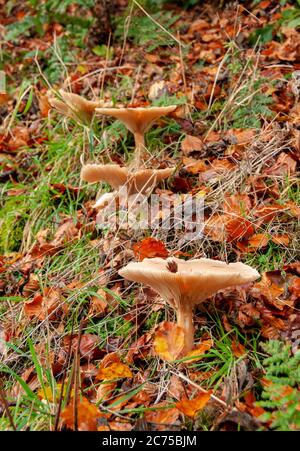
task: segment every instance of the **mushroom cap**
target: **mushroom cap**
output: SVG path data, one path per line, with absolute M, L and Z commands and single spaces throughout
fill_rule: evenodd
M 163 107 L 135 108 L 96 108 L 96 113 L 108 116 L 112 116 L 119 120 L 123 122 L 130 131 L 135 134 L 136 133 L 143 134 L 149 129 L 153 122 L 162 116 L 167 115 L 177 108 L 176 104 L 171 106 Z
M 76 94 L 67 92 L 59 89 L 59 93 L 62 99 L 57 98 L 53 96 L 51 92 L 48 93 L 48 100 L 51 106 L 55 109 L 60 113 L 69 117 L 75 120 L 79 120 L 78 119 L 87 124 L 91 122 L 95 112 L 96 107 L 99 106 L 99 102 L 90 101 Z
M 239 262 L 226 264 L 226 262 L 203 258 L 186 261 L 173 257 L 165 260 L 161 258 L 146 258 L 141 262 L 131 262 L 118 272 L 121 276 L 131 281 L 142 283 L 151 287 L 161 295 L 163 299 L 169 303 L 174 307 L 185 306 L 192 306 L 201 302 L 221 289 L 233 286 L 245 284 L 253 281 L 260 277 L 257 270 L 245 264 Z M 175 265 L 176 273 L 167 268 Z
M 121 167 L 117 165 L 113 164 L 87 164 L 82 167 L 81 174 L 81 179 L 90 183 L 103 182 L 110 184 L 114 189 L 118 189 L 121 186 L 125 185 L 127 181 L 128 171 L 125 167 Z
M 117 190 L 122 186 L 126 186 L 128 194 L 143 193 L 152 189 L 161 181 L 169 177 L 173 172 L 175 168 L 155 169 L 144 169 L 134 172 L 130 172 L 127 168 L 112 164 L 105 165 L 93 164 L 86 164 L 81 171 L 81 176 L 82 180 L 93 183 L 102 181 L 110 184 L 113 188 Z

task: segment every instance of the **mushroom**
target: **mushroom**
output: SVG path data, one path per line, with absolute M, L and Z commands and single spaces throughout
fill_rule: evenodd
M 144 169 L 133 172 L 129 171 L 126 167 L 121 167 L 114 164 L 101 165 L 103 164 L 87 164 L 82 167 L 81 174 L 81 179 L 88 182 L 93 183 L 102 181 L 108 183 L 116 190 L 118 190 L 122 187 L 126 187 L 126 194 L 130 195 L 137 193 L 149 193 L 159 182 L 169 177 L 173 172 L 175 168 L 155 169 Z
M 143 152 L 145 148 L 145 140 L 144 136 L 146 132 L 156 120 L 162 116 L 167 115 L 176 109 L 176 104 L 171 106 L 163 107 L 135 108 L 96 108 L 96 112 L 103 115 L 112 116 L 121 121 L 134 135 L 136 154 L 135 161 L 136 167 L 139 167 Z
M 48 100 L 51 106 L 55 109 L 60 113 L 73 119 L 77 122 L 79 120 L 86 125 L 89 125 L 92 121 L 95 111 L 96 107 L 99 106 L 99 102 L 91 101 L 87 100 L 79 95 L 61 90 L 59 90 L 59 94 L 61 98 L 61 100 L 51 95 L 51 90 L 48 94 Z
M 245 284 L 252 282 L 261 276 L 256 270 L 245 264 L 239 262 L 226 264 L 226 262 L 203 258 L 186 261 L 173 257 L 165 260 L 161 258 L 146 258 L 141 262 L 131 262 L 118 272 L 121 276 L 131 281 L 142 283 L 149 286 L 159 293 L 164 300 L 176 310 L 177 316 L 177 324 L 184 330 L 184 347 L 181 355 L 185 355 L 193 348 L 194 342 L 193 309 L 194 306 L 204 301 L 219 290 L 228 287 Z

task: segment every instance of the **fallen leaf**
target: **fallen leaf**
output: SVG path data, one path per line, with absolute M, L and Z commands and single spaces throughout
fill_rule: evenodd
M 213 346 L 213 342 L 211 339 L 207 339 L 197 345 L 197 347 L 184 356 L 184 361 L 185 363 L 194 362 L 202 358 L 207 350 L 208 350 Z
M 97 291 L 97 295 L 93 296 L 90 302 L 89 310 L 89 314 L 93 316 L 94 315 L 100 314 L 104 313 L 108 305 L 107 298 L 107 292 L 106 292 L 101 288 L 100 287 Z
M 265 247 L 268 243 L 269 241 L 269 237 L 262 233 L 258 234 L 256 234 L 251 236 L 251 237 L 248 241 L 249 247 L 256 250 L 257 249 Z
M 175 407 L 171 407 L 169 402 L 163 401 L 163 402 L 150 406 L 156 410 L 146 412 L 144 416 L 145 420 L 149 423 L 151 423 L 151 429 L 158 430 L 170 430 L 170 426 L 174 425 L 174 423 L 178 420 L 179 416 L 179 410 Z
M 271 239 L 275 244 L 280 245 L 286 246 L 290 243 L 290 239 L 289 235 L 285 234 L 281 234 L 283 235 L 275 235 L 271 236 Z
M 226 225 L 226 230 L 228 237 L 228 241 L 233 241 L 248 238 L 254 233 L 254 227 L 252 223 L 247 219 L 242 217 L 238 217 L 229 220 Z
M 97 431 L 97 419 L 103 416 L 103 415 L 95 405 L 91 403 L 85 398 L 78 402 L 77 407 L 77 413 L 78 431 Z M 74 430 L 75 426 L 74 405 L 74 397 L 67 406 L 61 413 L 61 418 L 64 425 L 70 429 Z
M 169 322 L 165 321 L 160 323 L 159 327 L 155 334 L 154 341 L 154 350 L 157 355 L 162 359 L 170 362 L 176 360 L 180 355 L 184 347 L 184 333 L 183 329 L 176 324 Z
M 244 346 L 240 343 L 234 340 L 233 342 L 232 340 L 231 346 L 232 352 L 234 356 L 238 358 L 246 354 L 246 350 Z
M 167 258 L 169 253 L 162 241 L 156 239 L 151 237 L 144 239 L 133 246 L 134 253 L 140 262 L 141 261 L 145 258 L 152 258 L 156 257 Z
M 194 151 L 198 151 L 202 150 L 203 146 L 203 142 L 200 138 L 190 135 L 186 135 L 184 139 L 181 144 L 181 148 L 184 154 L 188 155 L 190 153 Z
M 212 389 L 206 393 L 201 393 L 193 399 L 183 398 L 178 402 L 176 403 L 176 407 L 185 415 L 193 419 L 194 419 L 197 413 L 204 408 L 210 399 L 212 393 Z
M 109 366 L 100 369 L 96 377 L 99 380 L 111 380 L 123 378 L 129 378 L 133 377 L 133 375 L 129 367 L 125 364 L 121 362 L 113 362 L 115 363 L 111 363 Z

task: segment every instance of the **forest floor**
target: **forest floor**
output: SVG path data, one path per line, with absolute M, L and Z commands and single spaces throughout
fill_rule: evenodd
M 112 11 L 97 10 L 99 2 L 46 1 L 0 2 L 0 176 L 0 376 L 0 429 L 35 430 L 230 430 L 300 429 L 300 380 L 299 363 L 300 323 L 300 187 L 299 182 L 300 134 L 300 2 L 266 0 L 247 2 L 184 2 L 189 8 L 180 7 L 180 2 L 161 2 L 116 0 Z M 149 168 L 176 167 L 173 175 L 155 189 L 157 194 L 200 194 L 204 199 L 204 230 L 200 239 L 184 241 L 184 231 L 155 229 L 141 230 L 103 228 L 96 223 L 97 209 L 93 208 L 98 191 L 110 192 L 109 184 L 88 184 L 79 179 L 82 162 L 127 164 L 133 158 L 133 137 L 120 122 L 108 117 L 98 117 L 87 127 L 50 109 L 46 91 L 57 93 L 60 88 L 100 102 L 103 107 L 178 105 L 177 109 L 167 117 L 161 118 L 146 135 Z M 222 290 L 194 310 L 196 347 L 189 359 L 177 358 L 176 314 L 150 288 L 125 281 L 117 272 L 129 262 L 154 257 L 176 256 L 185 259 L 205 257 L 231 262 L 240 261 L 258 269 L 262 278 L 249 286 Z M 161 349 L 153 344 L 158 336 L 162 341 Z

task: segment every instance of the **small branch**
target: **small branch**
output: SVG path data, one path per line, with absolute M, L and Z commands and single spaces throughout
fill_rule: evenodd
M 192 381 L 181 373 L 176 373 L 172 371 L 169 371 L 173 374 L 179 377 L 183 380 L 187 382 L 199 390 L 204 393 L 208 393 L 208 391 L 203 388 L 199 385 Z M 225 401 L 222 400 L 216 396 L 212 394 L 210 398 L 217 402 L 224 407 L 228 409 L 228 408 L 231 409 L 231 407 L 227 405 Z

